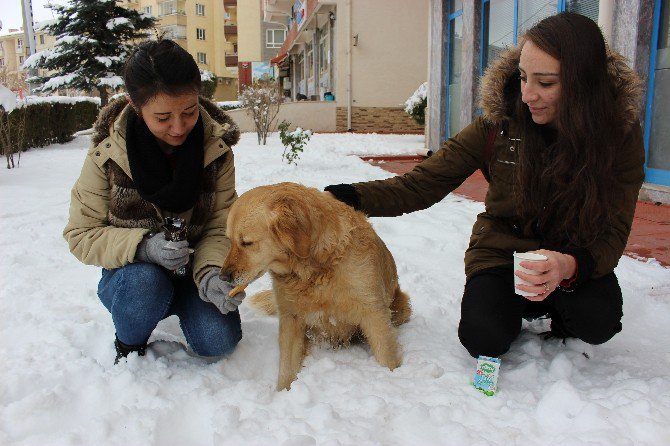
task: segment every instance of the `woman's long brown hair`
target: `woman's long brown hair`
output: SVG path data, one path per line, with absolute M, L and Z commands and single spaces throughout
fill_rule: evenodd
M 605 42 L 598 26 L 588 18 L 574 13 L 562 13 L 542 20 L 524 35 L 525 42 L 530 40 L 543 51 L 560 61 L 560 95 L 555 130 L 534 123 L 528 108 L 517 95 L 516 114 L 519 118 L 521 139 L 519 154 L 519 170 L 520 189 L 516 194 L 517 202 L 524 218 L 537 221 L 537 229 L 549 244 L 567 244 L 578 247 L 586 247 L 596 239 L 612 217 L 615 147 L 622 142 L 623 124 L 616 113 L 613 86 L 607 71 L 607 54 Z

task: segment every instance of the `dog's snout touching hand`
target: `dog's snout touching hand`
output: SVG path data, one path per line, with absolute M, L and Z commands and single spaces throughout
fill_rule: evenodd
M 226 282 L 231 282 L 233 279 L 233 274 L 229 271 L 223 270 L 223 269 L 220 271 L 219 278 L 222 280 Z

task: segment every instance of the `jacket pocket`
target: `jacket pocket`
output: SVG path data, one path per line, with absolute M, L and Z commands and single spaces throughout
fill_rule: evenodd
M 510 185 L 516 183 L 516 174 L 518 163 L 518 149 L 520 140 L 515 138 L 508 138 L 505 145 L 501 147 L 498 147 L 494 154 L 491 166 L 492 179 Z

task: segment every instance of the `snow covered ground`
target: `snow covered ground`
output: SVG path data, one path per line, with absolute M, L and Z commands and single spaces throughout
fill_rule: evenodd
M 616 270 L 625 296 L 624 331 L 604 345 L 593 347 L 578 341 L 544 341 L 536 334 L 547 329 L 546 322 L 532 322 L 503 359 L 498 394 L 489 398 L 471 387 L 476 363 L 459 344 L 456 331 L 464 282 L 463 255 L 475 216 L 484 205 L 453 195 L 428 210 L 392 219 L 371 219 L 396 259 L 402 288 L 410 294 L 415 314 L 399 331 L 405 362 L 393 373 L 377 364 L 365 346 L 334 351 L 318 347 L 306 361 L 291 391 L 274 391 L 278 366 L 277 319 L 256 315 L 245 303 L 241 307 L 244 337 L 233 355 L 212 364 L 187 355 L 177 344 L 185 342 L 175 318 L 163 321 L 153 335 L 151 348 L 145 358 L 134 356 L 114 367 L 113 321 L 96 296 L 99 268 L 82 265 L 69 252 L 61 234 L 67 218 L 70 188 L 77 177 L 88 146 L 88 136 L 78 136 L 72 143 L 31 150 L 21 155 L 21 168 L 0 171 L 0 365 L 0 445 L 403 445 L 547 445 L 551 444 L 670 445 L 670 269 L 624 257 Z M 235 150 L 239 193 L 268 182 L 293 181 L 320 188 L 329 184 L 389 177 L 387 173 L 349 154 L 413 153 L 422 147 L 422 136 L 314 135 L 297 167 L 281 163 L 282 148 L 275 134 L 264 148 L 256 145 L 256 134 L 245 134 Z M 250 293 L 269 287 L 267 275 L 249 288 Z

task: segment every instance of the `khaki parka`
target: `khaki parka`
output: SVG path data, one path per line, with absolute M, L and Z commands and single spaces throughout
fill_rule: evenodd
M 513 191 L 517 182 L 515 172 L 519 140 L 525 136 L 518 134 L 517 125 L 507 112 L 510 107 L 506 86 L 518 68 L 520 49 L 516 47 L 506 51 L 486 73 L 482 80 L 480 95 L 483 114 L 456 135 L 446 141 L 439 151 L 418 165 L 410 173 L 384 180 L 353 184 L 360 201 L 360 210 L 371 216 L 395 216 L 429 207 L 442 199 L 488 161 L 491 177 L 485 201 L 485 212 L 478 215 L 465 256 L 465 271 L 467 277 L 482 269 L 513 264 L 513 251 L 523 252 L 545 248 L 575 255 L 578 265 L 577 285 L 588 279 L 600 277 L 613 271 L 623 253 L 630 231 L 639 190 L 644 178 L 644 152 L 642 132 L 638 119 L 640 90 L 638 78 L 621 57 L 613 52 L 609 53 L 609 73 L 615 81 L 617 93 L 617 108 L 627 126 L 625 139 L 619 147 L 616 158 L 616 207 L 613 220 L 602 236 L 588 247 L 548 247 L 534 230 L 532 222 L 522 220 L 515 208 Z M 489 131 L 493 127 L 497 130 L 491 159 L 485 160 L 485 148 Z
M 127 154 L 125 137 L 127 117 L 131 109 L 124 97 L 110 103 L 100 112 L 93 137 L 79 177 L 72 190 L 68 222 L 63 232 L 72 253 L 83 263 L 113 269 L 134 262 L 137 246 L 146 234 L 159 231 L 166 216 L 161 210 L 141 198 L 133 183 Z M 221 267 L 231 244 L 225 234 L 227 216 L 230 207 L 236 199 L 234 162 L 231 148 L 239 139 L 239 130 L 231 118 L 208 100 L 201 98 L 199 109 L 204 129 L 204 159 L 203 190 L 193 208 L 181 214 L 169 214 L 184 218 L 190 227 L 188 239 L 194 250 L 191 265 L 196 285 L 210 267 Z

